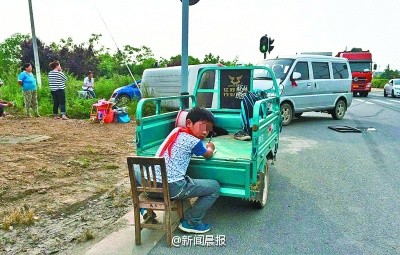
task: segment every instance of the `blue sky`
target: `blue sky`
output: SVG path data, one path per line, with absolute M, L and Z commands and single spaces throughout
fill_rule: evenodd
M 285 0 L 201 0 L 198 4 L 190 7 L 189 16 L 189 54 L 200 59 L 209 53 L 220 56 L 225 60 L 232 60 L 237 56 L 242 62 L 255 64 L 264 57 L 259 51 L 259 40 L 262 35 L 267 34 L 275 39 L 274 48 L 269 57 L 292 54 L 309 51 L 335 52 L 356 47 L 372 51 L 374 61 L 382 71 L 389 63 L 391 68 L 400 70 L 400 56 L 398 46 L 399 38 L 399 6 L 396 0 L 340 0 L 332 1 L 310 0 L 297 1 Z M 100 44 L 116 50 L 111 34 L 120 48 L 127 44 L 137 47 L 144 45 L 150 47 L 156 57 L 168 58 L 181 53 L 181 2 L 177 0 L 62 0 L 56 1 L 44 0 L 32 0 L 37 37 L 46 43 L 57 42 L 70 36 L 76 44 L 87 41 L 92 33 L 103 34 Z M 0 0 L 1 6 L 0 27 L 1 25 L 0 42 L 15 33 L 30 34 L 30 28 L 28 0 Z M 111 36 L 100 17 L 104 18 Z

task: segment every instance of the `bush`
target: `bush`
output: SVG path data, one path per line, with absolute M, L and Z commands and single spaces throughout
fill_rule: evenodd
M 375 88 L 383 88 L 386 83 L 388 83 L 389 80 L 387 79 L 383 79 L 373 78 L 372 81 L 372 87 Z

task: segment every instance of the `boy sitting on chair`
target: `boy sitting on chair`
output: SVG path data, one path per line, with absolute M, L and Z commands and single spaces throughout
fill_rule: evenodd
M 213 129 L 214 117 L 212 113 L 204 108 L 196 107 L 190 110 L 186 118 L 186 127 L 177 127 L 166 138 L 157 151 L 156 156 L 165 158 L 168 182 L 171 199 L 185 199 L 194 197 L 198 197 L 197 201 L 185 212 L 179 227 L 182 231 L 189 233 L 205 233 L 209 231 L 211 226 L 203 222 L 202 220 L 206 212 L 214 203 L 219 196 L 220 192 L 220 186 L 217 181 L 209 179 L 191 179 L 186 173 L 192 154 L 206 158 L 212 158 L 215 148 L 214 143 L 208 142 L 205 146 L 202 142 Z M 156 167 L 156 176 L 157 182 L 162 183 L 160 169 Z

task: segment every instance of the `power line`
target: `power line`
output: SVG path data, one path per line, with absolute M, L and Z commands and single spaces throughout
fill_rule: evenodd
M 118 45 L 115 40 L 105 21 L 99 9 L 95 3 L 95 1 L 92 1 L 92 2 L 96 9 L 100 17 L 108 32 L 116 47 L 119 53 L 121 53 L 121 51 L 118 46 Z M 125 58 L 123 58 L 124 63 L 126 66 L 130 74 L 133 79 L 135 84 L 138 85 L 137 82 L 132 73 Z M 139 89 L 140 90 L 139 86 L 137 86 Z M 123 56 L 122 53 L 121 56 Z

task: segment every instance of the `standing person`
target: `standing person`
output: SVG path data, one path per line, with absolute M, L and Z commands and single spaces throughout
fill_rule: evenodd
M 66 104 L 65 89 L 65 85 L 67 78 L 62 71 L 61 65 L 60 65 L 59 61 L 54 61 L 49 64 L 51 70 L 48 75 L 49 86 L 50 88 L 53 100 L 53 114 L 55 119 L 59 119 L 68 120 L 68 118 L 66 115 Z M 58 109 L 60 109 L 61 117 L 58 114 Z
M 94 80 L 92 71 L 88 71 L 88 73 L 87 77 L 84 78 L 84 83 L 82 87 L 83 90 L 89 92 L 92 98 L 95 98 L 96 96 L 94 90 Z
M 186 210 L 179 226 L 182 231 L 189 233 L 205 233 L 209 231 L 211 226 L 202 221 L 206 212 L 214 203 L 219 196 L 220 192 L 220 185 L 216 180 L 208 179 L 191 179 L 186 173 L 192 154 L 206 158 L 212 158 L 215 148 L 214 144 L 211 141 L 204 145 L 202 141 L 207 137 L 209 132 L 213 130 L 214 117 L 212 113 L 204 108 L 195 107 L 190 110 L 186 118 L 186 127 L 178 127 L 171 131 L 171 132 L 157 150 L 156 156 L 165 158 L 167 177 L 171 199 L 185 199 L 194 197 L 198 197 L 195 203 L 187 210 Z M 162 183 L 160 169 L 156 167 L 156 179 L 158 183 Z M 151 217 L 155 217 L 154 213 Z
M 40 117 L 38 110 L 37 91 L 36 80 L 33 75 L 32 72 L 32 65 L 29 63 L 25 63 L 21 69 L 22 71 L 18 76 L 18 82 L 22 87 L 24 99 L 25 108 L 26 114 L 27 116 L 31 116 L 30 111 L 31 107 L 34 112 L 35 116 Z

